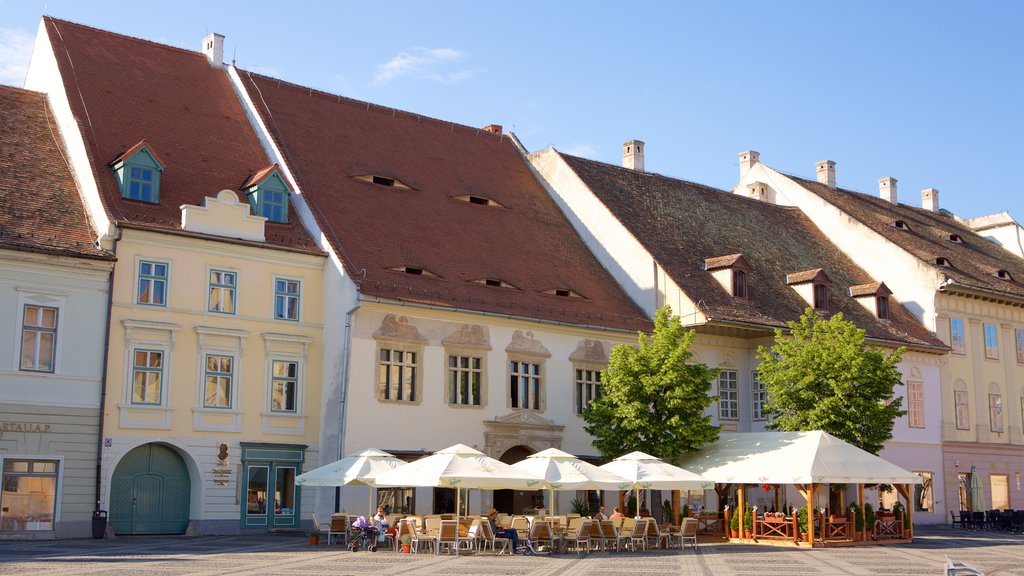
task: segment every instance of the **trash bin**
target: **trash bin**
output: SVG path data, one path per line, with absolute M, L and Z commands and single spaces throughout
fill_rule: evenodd
M 92 534 L 93 538 L 100 539 L 104 538 L 108 519 L 107 518 L 107 510 L 97 510 L 93 512 L 92 521 Z

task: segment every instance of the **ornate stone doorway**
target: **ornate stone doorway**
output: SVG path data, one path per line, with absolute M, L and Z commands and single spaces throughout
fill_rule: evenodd
M 527 410 L 518 410 L 513 413 L 483 422 L 485 446 L 483 451 L 490 456 L 509 464 L 515 463 L 540 450 L 561 447 L 564 427 Z M 493 506 L 501 512 L 512 514 L 522 514 L 524 509 L 542 506 L 542 491 L 499 490 L 494 492 Z
M 522 514 L 524 509 L 535 507 L 535 501 L 538 491 L 514 490 L 495 490 L 493 498 L 493 506 L 500 512 L 508 514 Z M 499 459 L 506 464 L 513 464 L 525 458 L 536 451 L 527 446 L 517 445 L 508 449 Z

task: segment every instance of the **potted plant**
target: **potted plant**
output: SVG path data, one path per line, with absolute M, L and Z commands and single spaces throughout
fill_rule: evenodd
M 401 552 L 405 553 L 409 553 L 411 548 L 411 542 L 412 540 L 410 535 L 406 533 L 401 536 L 399 540 L 401 545 Z
M 808 542 L 807 526 L 808 518 L 807 507 L 805 506 L 799 508 L 797 512 L 797 529 L 800 534 L 801 541 Z
M 864 507 L 865 534 L 870 533 L 872 538 L 874 538 L 874 530 L 876 522 L 876 518 L 874 510 L 870 503 L 866 503 Z
M 745 507 L 743 521 L 743 526 L 744 538 L 749 539 L 752 537 L 754 514 L 754 509 L 749 505 Z
M 729 523 L 730 532 L 732 538 L 739 538 L 739 515 L 735 509 L 732 509 L 730 518 Z
M 853 515 L 854 521 L 854 540 L 860 540 L 864 539 L 863 531 L 864 529 L 864 519 L 859 506 L 856 502 L 852 502 L 848 508 L 849 513 Z
M 681 518 L 685 518 L 690 516 L 690 506 L 687 504 L 683 504 L 682 509 L 682 513 Z
M 905 538 L 909 537 L 909 528 L 907 524 L 907 516 L 905 508 L 902 503 L 897 501 L 893 506 L 892 512 L 897 520 L 901 521 L 902 532 L 901 536 Z
M 318 545 L 321 533 L 318 527 L 313 527 L 308 533 L 311 546 L 312 545 Z
M 574 499 L 571 503 L 571 509 L 572 513 L 580 515 L 582 517 L 587 517 L 591 516 L 591 511 L 588 504 L 584 501 L 579 499 Z

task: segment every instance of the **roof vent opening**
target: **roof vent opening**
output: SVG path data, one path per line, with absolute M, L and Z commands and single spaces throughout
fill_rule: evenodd
M 964 242 L 963 238 L 959 235 L 954 233 L 949 235 L 949 241 L 959 244 L 963 244 Z
M 377 174 L 365 174 L 356 176 L 354 177 L 358 180 L 382 186 L 391 187 L 411 189 L 411 187 L 396 178 Z
M 948 267 L 952 267 L 950 260 L 944 257 L 938 257 L 933 261 L 937 266 Z
M 496 278 L 481 278 L 479 279 L 471 280 L 472 282 L 488 286 L 504 288 L 514 288 L 516 287 L 503 280 Z
M 503 208 L 503 205 L 492 199 L 484 196 L 470 194 L 466 195 L 455 196 L 451 199 L 458 201 L 477 205 L 499 207 Z
M 892 225 L 897 229 L 908 231 L 910 231 L 909 225 L 903 220 L 896 219 Z
M 390 269 L 393 271 L 401 272 L 406 274 L 434 278 L 440 278 L 437 275 L 421 267 L 413 266 L 398 266 Z
M 383 177 L 374 175 L 372 178 L 372 182 L 375 184 L 387 186 L 395 186 L 396 180 L 392 178 Z
M 573 298 L 582 298 L 582 296 L 574 291 L 564 288 L 556 288 L 543 292 L 546 294 L 562 297 Z
M 1003 280 L 1012 281 L 1013 279 L 1011 275 L 1007 270 L 999 269 L 993 274 L 998 278 Z

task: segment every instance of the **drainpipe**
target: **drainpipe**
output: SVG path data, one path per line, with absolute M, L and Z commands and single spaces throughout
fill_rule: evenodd
M 343 458 L 345 429 L 347 417 L 347 397 L 349 386 L 351 351 L 350 336 L 351 332 L 353 315 L 362 305 L 361 296 L 357 290 L 356 297 L 358 302 L 345 315 L 345 324 L 343 342 L 344 349 L 341 380 L 341 406 L 339 428 L 339 443 L 337 459 Z M 335 513 L 340 511 L 341 486 L 337 486 L 335 492 Z
M 95 511 L 99 511 L 101 507 L 102 483 L 101 471 L 102 467 L 104 430 L 108 371 L 108 359 L 110 343 L 110 334 L 112 318 L 112 305 L 114 286 L 114 277 L 115 271 L 112 267 L 108 282 L 108 297 L 107 304 L 108 310 L 105 327 L 103 360 L 101 376 L 100 403 L 97 439 L 97 452 L 95 469 L 96 473 L 95 484 Z M 117 243 L 121 238 L 122 232 L 121 228 L 117 226 L 117 235 L 113 238 L 112 253 L 115 259 L 116 268 Z

